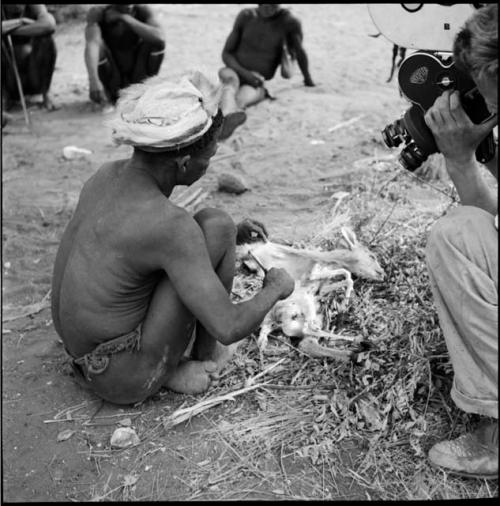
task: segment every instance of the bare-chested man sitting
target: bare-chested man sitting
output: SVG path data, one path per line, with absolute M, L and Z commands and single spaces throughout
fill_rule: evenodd
M 118 98 L 119 90 L 157 74 L 163 61 L 165 49 L 165 40 L 162 28 L 150 7 L 146 5 L 114 4 L 94 7 L 90 9 L 87 16 L 85 58 L 89 81 L 89 95 L 91 100 L 102 105 L 108 101 L 114 104 Z
M 83 187 L 76 210 L 61 240 L 54 267 L 52 311 L 54 325 L 73 361 L 74 373 L 97 394 L 108 401 L 125 404 L 141 401 L 165 386 L 177 392 L 198 393 L 208 388 L 212 373 L 217 373 L 235 343 L 251 333 L 277 301 L 290 295 L 294 287 L 293 279 L 283 269 L 269 269 L 260 292 L 253 299 L 234 305 L 229 298 L 235 267 L 235 243 L 251 241 L 252 235 L 267 236 L 263 224 L 247 219 L 236 226 L 228 215 L 219 210 L 206 208 L 192 215 L 168 200 L 175 185 L 190 185 L 204 174 L 215 151 L 223 117 L 218 106 L 220 96 L 201 74 L 195 73 L 176 84 L 155 77 L 124 90 L 117 104 L 117 118 L 111 121 L 114 141 L 135 146 L 131 158 L 104 164 Z M 191 337 L 195 337 L 190 360 L 182 361 Z
M 304 86 L 315 86 L 309 72 L 307 55 L 302 45 L 303 35 L 300 21 L 287 9 L 281 8 L 279 4 L 258 4 L 258 8 L 245 8 L 238 14 L 231 32 L 226 41 L 222 54 L 223 63 L 227 66 L 219 70 L 219 77 L 226 86 L 221 106 L 225 119 L 220 139 L 225 139 L 231 135 L 235 128 L 246 120 L 245 108 L 262 101 L 269 95 L 264 85 L 265 81 L 273 78 L 278 67 L 283 62 L 284 54 L 289 53 L 292 59 L 296 59 L 304 78 Z M 289 77 L 289 69 L 282 67 L 282 77 Z
M 2 105 L 4 109 L 9 109 L 20 97 L 7 35 L 10 35 L 23 92 L 27 95 L 42 95 L 43 99 L 42 105 L 51 111 L 56 108 L 49 94 L 49 90 L 55 66 L 57 54 L 55 42 L 53 36 L 56 26 L 55 18 L 47 11 L 45 4 L 2 4 L 1 8 L 2 16 L 2 50 L 1 67 Z

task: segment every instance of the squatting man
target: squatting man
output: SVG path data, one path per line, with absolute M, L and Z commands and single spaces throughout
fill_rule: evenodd
M 105 400 L 120 404 L 140 402 L 164 386 L 177 392 L 198 393 L 207 389 L 211 379 L 230 357 L 233 345 L 258 328 L 266 314 L 278 300 L 288 297 L 294 289 L 294 280 L 282 269 L 269 269 L 261 291 L 248 301 L 233 305 L 229 296 L 235 271 L 235 244 L 268 235 L 263 225 L 248 218 L 236 226 L 227 214 L 219 210 L 206 208 L 192 215 L 168 200 L 175 185 L 190 185 L 204 175 L 215 152 L 223 118 L 218 106 L 221 88 L 215 87 L 199 72 L 176 83 L 155 77 L 124 89 L 117 103 L 116 118 L 110 122 L 115 142 L 134 146 L 132 158 L 105 163 L 84 185 L 75 212 L 64 233 L 56 256 L 52 287 L 52 315 L 56 331 L 62 339 L 78 380 Z M 193 337 L 194 341 L 190 358 L 182 358 Z
M 497 190 L 489 185 L 475 159 L 475 150 L 483 138 L 497 125 L 498 75 L 498 4 L 491 4 L 476 11 L 456 37 L 454 45 L 454 63 L 471 76 L 493 116 L 480 125 L 473 124 L 462 108 L 458 92 L 444 92 L 427 112 L 425 119 L 445 159 L 447 171 L 460 197 L 461 205 L 437 222 L 431 232 L 426 253 L 434 300 L 454 371 L 454 378 L 451 396 L 458 407 L 469 413 L 476 413 L 483 418 L 476 429 L 453 440 L 440 442 L 433 446 L 428 454 L 431 463 L 458 475 L 481 478 L 498 478 L 498 227 Z M 486 167 L 497 178 L 498 148 L 495 157 Z

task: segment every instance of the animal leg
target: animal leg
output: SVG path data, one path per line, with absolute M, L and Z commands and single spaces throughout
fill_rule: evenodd
M 267 346 L 268 342 L 268 336 L 270 333 L 272 329 L 272 325 L 270 321 L 266 321 L 268 317 L 266 317 L 261 326 L 261 327 L 257 341 L 257 344 L 260 350 L 264 350 Z
M 333 358 L 342 361 L 349 361 L 353 356 L 353 352 L 346 350 L 337 350 L 319 345 L 317 338 L 311 336 L 307 336 L 299 342 L 298 348 L 311 356 L 315 358 L 320 358 L 324 357 Z

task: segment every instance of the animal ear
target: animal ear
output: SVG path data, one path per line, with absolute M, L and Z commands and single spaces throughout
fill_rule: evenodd
M 359 245 L 359 243 L 354 232 L 351 228 L 347 227 L 343 226 L 345 227 L 341 227 L 341 232 L 343 237 L 350 249 L 354 249 L 355 247 Z

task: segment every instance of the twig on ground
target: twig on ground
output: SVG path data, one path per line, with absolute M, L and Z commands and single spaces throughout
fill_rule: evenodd
M 51 289 L 46 294 L 41 301 L 26 306 L 22 306 L 14 309 L 21 310 L 18 314 L 7 316 L 2 318 L 2 323 L 6 323 L 12 321 L 25 317 L 31 316 L 37 314 L 45 308 L 50 307 L 50 299 Z M 3 308 L 6 309 L 11 309 L 9 308 Z

